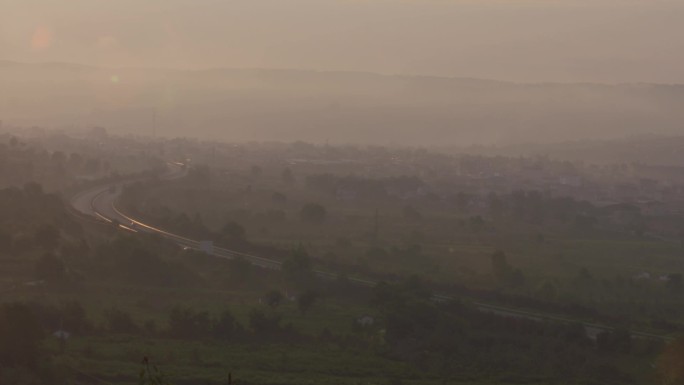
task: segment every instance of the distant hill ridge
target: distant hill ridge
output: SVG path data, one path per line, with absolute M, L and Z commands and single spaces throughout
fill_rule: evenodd
M 152 111 L 156 111 L 160 133 L 168 135 L 192 135 L 230 140 L 295 140 L 392 144 L 438 144 L 442 145 L 507 144 L 534 141 L 542 142 L 583 139 L 604 139 L 648 133 L 670 135 L 684 132 L 684 85 L 645 84 L 537 83 L 515 83 L 495 80 L 407 75 L 387 75 L 359 72 L 276 69 L 223 69 L 185 70 L 133 68 L 103 68 L 67 63 L 24 63 L 0 61 L 0 104 L 0 119 L 14 125 L 39 125 L 48 127 L 102 125 L 115 132 L 138 132 L 150 128 Z

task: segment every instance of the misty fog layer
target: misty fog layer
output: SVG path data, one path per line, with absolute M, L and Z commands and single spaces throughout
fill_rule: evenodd
M 237 140 L 304 140 L 316 142 L 438 145 L 503 144 L 531 141 L 550 141 L 620 137 L 637 134 L 680 134 L 684 115 L 684 87 L 660 85 L 523 84 L 467 79 L 407 76 L 385 76 L 366 73 L 277 70 L 217 70 L 197 71 L 108 69 L 62 64 L 31 65 L 4 61 L 0 66 L 0 117 L 8 124 L 65 127 L 105 126 L 114 132 L 153 135 L 155 125 L 159 136 L 194 135 L 206 138 Z
M 248 384 L 523 385 L 585 384 L 620 385 L 684 384 L 684 57 L 684 0 L 0 0 L 0 385 L 107 384 Z
M 0 59 L 33 62 L 61 61 L 108 67 L 153 67 L 188 69 L 223 68 L 282 68 L 359 71 L 483 78 L 519 81 L 684 83 L 684 41 L 680 38 L 684 33 L 684 2 L 677 0 L 289 0 L 133 0 L 99 1 L 3 0 L 0 9 Z

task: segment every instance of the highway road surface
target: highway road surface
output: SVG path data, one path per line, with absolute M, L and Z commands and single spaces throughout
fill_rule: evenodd
M 192 239 L 160 229 L 129 216 L 117 207 L 116 203 L 124 185 L 136 181 L 133 179 L 113 184 L 107 184 L 89 189 L 74 196 L 71 200 L 72 207 L 78 212 L 95 218 L 100 221 L 113 224 L 117 223 L 122 230 L 134 233 L 142 232 L 147 233 L 155 233 L 176 243 L 183 247 L 200 250 L 200 241 Z M 509 317 L 530 319 L 532 320 L 571 323 L 581 323 L 585 328 L 589 337 L 594 338 L 602 331 L 612 330 L 611 327 L 528 310 L 511 308 L 474 301 L 474 305 L 483 311 Z M 282 262 L 277 260 L 256 256 L 218 247 L 213 247 L 210 254 L 217 257 L 230 259 L 240 257 L 257 266 L 273 269 L 280 269 Z M 181 163 L 169 163 L 168 171 L 159 178 L 169 180 L 185 176 L 187 170 Z M 377 282 L 371 280 L 355 277 L 347 277 L 352 284 L 370 287 L 376 286 Z M 636 337 L 667 340 L 669 337 L 649 333 L 632 331 L 632 335 Z M 324 278 L 336 279 L 339 275 L 330 271 L 314 270 L 316 274 Z M 434 299 L 440 301 L 452 301 L 452 297 L 435 294 Z

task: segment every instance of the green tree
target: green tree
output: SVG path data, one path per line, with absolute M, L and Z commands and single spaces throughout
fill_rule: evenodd
M 325 222 L 327 215 L 327 210 L 322 205 L 313 203 L 309 203 L 304 205 L 300 211 L 300 218 L 305 222 L 313 224 L 321 224 Z
M 228 263 L 229 269 L 228 276 L 231 284 L 243 284 L 251 279 L 253 270 L 252 264 L 243 257 L 238 256 L 229 260 Z
M 497 251 L 491 255 L 491 262 L 492 272 L 496 280 L 500 282 L 505 282 L 511 273 L 512 269 L 507 260 L 507 257 L 505 253 L 501 251 Z
M 498 282 L 507 286 L 514 286 L 512 287 L 522 286 L 525 282 L 525 277 L 522 270 L 513 268 L 508 262 L 506 254 L 501 251 L 497 251 L 491 255 L 492 272 L 495 278 Z
M 245 238 L 246 232 L 245 228 L 238 223 L 233 221 L 231 221 L 226 223 L 223 227 L 221 231 L 222 236 L 229 239 L 236 240 L 241 240 Z
M 616 329 L 617 330 L 605 331 L 598 334 L 596 338 L 596 344 L 599 351 L 611 353 L 622 353 L 626 354 L 630 352 L 632 344 L 631 338 L 631 334 L 628 330 Z
M 46 250 L 54 250 L 59 243 L 60 234 L 58 229 L 54 225 L 46 224 L 39 227 L 36 231 L 34 237 L 37 244 Z
M 59 310 L 60 318 L 60 322 L 65 330 L 77 333 L 83 333 L 93 328 L 87 317 L 86 311 L 80 302 L 73 300 L 62 303 Z
M 43 331 L 36 316 L 26 305 L 17 303 L 4 304 L 0 306 L 0 367 L 5 366 L 9 366 L 34 367 L 37 363 L 40 356 L 40 345 L 44 336 Z
M 224 310 L 221 314 L 217 320 L 213 325 L 212 330 L 214 337 L 223 340 L 228 340 L 234 338 L 242 333 L 242 325 L 237 321 L 233 315 L 229 310 Z
M 105 312 L 105 317 L 107 324 L 108 329 L 111 333 L 132 334 L 136 334 L 140 332 L 140 327 L 133 319 L 130 314 L 124 311 L 114 308 L 113 308 Z
M 683 277 L 681 273 L 673 273 L 668 275 L 667 280 L 666 286 L 672 293 L 676 294 L 680 294 L 684 288 L 684 281 Z
M 173 337 L 180 338 L 195 339 L 207 337 L 211 331 L 211 321 L 209 315 L 206 311 L 197 312 L 190 309 L 179 307 L 174 307 L 169 316 L 169 328 L 170 333 Z
M 280 332 L 282 329 L 281 324 L 281 316 L 278 314 L 267 314 L 262 311 L 257 309 L 253 309 L 249 314 L 249 323 L 250 327 L 254 333 L 259 334 L 272 334 Z
M 81 155 L 77 153 L 71 153 L 69 157 L 68 163 L 69 167 L 73 170 L 79 170 L 83 163 L 83 159 Z
M 288 184 L 292 184 L 295 180 L 294 176 L 290 168 L 285 168 L 282 173 L 282 181 Z
M 306 313 L 311 309 L 318 299 L 318 294 L 316 291 L 309 289 L 300 294 L 297 299 L 298 308 L 302 314 Z
M 50 282 L 54 282 L 62 280 L 65 276 L 66 270 L 64 263 L 52 253 L 46 253 L 36 261 L 35 268 L 36 277 L 41 280 L 44 280 Z
M 291 252 L 290 256 L 283 262 L 282 269 L 284 276 L 290 281 L 301 286 L 306 286 L 311 280 L 313 275 L 312 272 L 312 264 L 311 259 L 305 249 L 301 245 Z
M 101 160 L 99 159 L 88 159 L 85 164 L 84 169 L 85 172 L 89 174 L 95 174 L 99 172 L 101 168 Z
M 278 290 L 271 290 L 264 296 L 264 300 L 267 305 L 274 309 L 280 305 L 283 302 L 284 298 L 283 294 Z

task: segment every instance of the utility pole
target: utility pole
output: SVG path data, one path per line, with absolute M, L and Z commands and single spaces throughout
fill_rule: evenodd
M 371 242 L 372 246 L 373 246 L 377 245 L 379 237 L 379 211 L 376 207 L 375 211 L 374 220 L 374 224 L 372 233 Z

